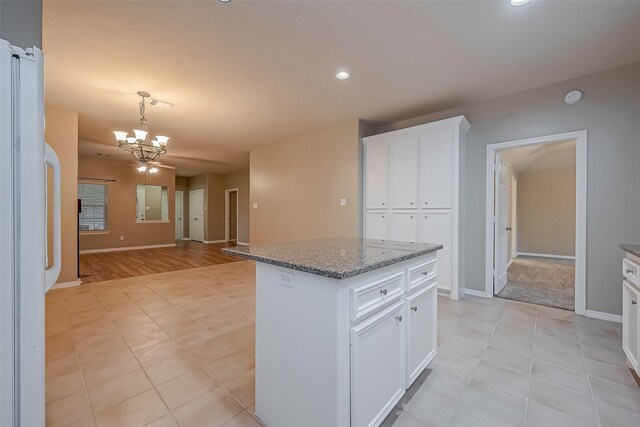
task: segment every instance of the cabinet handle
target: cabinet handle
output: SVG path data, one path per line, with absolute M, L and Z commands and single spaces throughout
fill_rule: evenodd
M 381 292 L 380 293 L 384 296 L 386 296 L 388 292 L 387 289 L 383 289 L 379 291 Z
M 427 205 L 428 205 L 428 202 L 425 201 L 424 204 Z
M 628 274 L 632 273 L 632 270 L 630 269 L 626 269 L 626 273 Z
M 416 312 L 418 311 L 418 307 L 417 306 L 413 306 L 412 308 L 411 306 L 411 311 L 412 309 L 415 313 Z
M 396 316 L 396 321 L 397 319 L 400 323 L 402 320 L 402 316 L 400 315 L 398 316 Z
M 384 214 L 383 216 L 382 214 L 382 218 L 385 218 Z
M 410 202 L 410 205 L 414 205 L 414 203 L 412 202 Z
M 382 205 L 384 206 L 385 204 L 383 201 Z
M 636 305 L 637 303 L 637 301 L 633 300 L 631 301 L 632 305 Z
M 426 276 L 430 273 L 427 271 L 423 271 L 421 274 L 425 276 Z
M 412 215 L 411 214 L 410 219 L 413 219 L 415 217 Z

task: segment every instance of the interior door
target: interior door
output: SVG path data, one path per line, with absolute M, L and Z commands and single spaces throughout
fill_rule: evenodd
M 177 241 L 183 239 L 183 229 L 184 231 L 183 222 L 183 191 L 176 191 L 175 194 L 175 240 Z
M 229 192 L 229 241 L 237 241 L 237 191 Z
M 167 190 L 161 190 L 161 220 L 164 221 L 168 221 L 169 219 L 169 214 L 168 209 L 169 211 L 168 202 L 168 194 Z
M 203 190 L 195 190 L 190 192 L 189 202 L 190 206 L 189 213 L 190 211 L 190 239 L 197 241 L 204 241 L 204 213 Z
M 136 209 L 136 218 L 138 221 L 142 221 L 145 219 L 146 207 L 145 192 L 145 188 L 141 186 L 137 186 Z
M 494 285 L 494 293 L 497 294 L 503 289 L 507 282 L 508 250 L 508 204 L 509 200 L 508 193 L 508 184 L 507 163 L 501 159 L 499 151 L 496 155 L 495 172 L 496 181 L 494 210 L 495 214 L 494 230 L 495 234 L 494 263 L 495 268 Z

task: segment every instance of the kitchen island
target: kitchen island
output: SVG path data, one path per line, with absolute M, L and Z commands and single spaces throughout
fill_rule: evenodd
M 256 379 L 255 414 L 267 427 L 345 427 L 376 426 L 380 424 L 412 383 L 437 353 L 437 264 L 436 253 L 443 245 L 350 238 L 332 238 L 288 243 L 244 246 L 222 249 L 224 253 L 256 261 Z

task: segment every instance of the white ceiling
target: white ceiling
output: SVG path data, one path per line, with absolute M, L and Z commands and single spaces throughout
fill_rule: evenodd
M 108 152 L 115 156 L 112 129 L 131 129 L 138 124 L 137 90 L 145 90 L 158 98 L 176 104 L 172 110 L 147 109 L 151 134 L 165 133 L 171 137 L 166 163 L 176 166 L 179 174 L 190 175 L 207 171 L 225 173 L 247 168 L 249 149 L 358 117 L 372 122 L 390 122 L 481 101 L 640 61 L 640 2 L 554 2 L 534 0 L 519 8 L 510 6 L 508 0 L 488 2 L 318 1 L 258 1 L 234 0 L 226 4 L 213 0 L 195 2 L 177 1 L 97 1 L 69 2 L 45 0 L 43 42 L 46 60 L 46 102 L 51 105 L 71 107 L 79 111 L 80 155 Z M 350 80 L 338 81 L 334 74 L 345 67 L 351 74 Z
M 527 172 L 571 168 L 576 166 L 576 144 L 575 140 L 558 142 L 540 145 L 536 145 L 505 149 L 500 151 L 501 156 L 519 172 Z

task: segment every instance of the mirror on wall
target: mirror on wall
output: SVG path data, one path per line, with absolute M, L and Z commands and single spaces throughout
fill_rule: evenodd
M 148 185 L 138 184 L 136 191 L 136 222 L 169 222 L 168 209 L 168 190 L 166 186 Z

